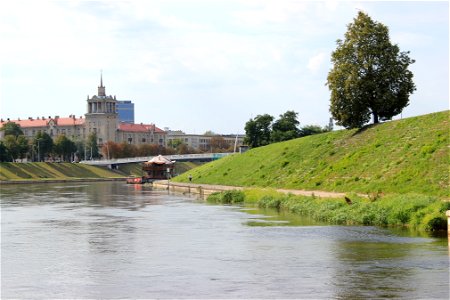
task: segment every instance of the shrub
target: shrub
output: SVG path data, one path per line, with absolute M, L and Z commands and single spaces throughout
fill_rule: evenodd
M 207 201 L 210 202 L 214 203 L 231 204 L 240 203 L 244 202 L 245 198 L 245 194 L 241 191 L 235 190 L 231 190 L 229 191 L 217 192 L 213 193 L 207 197 Z

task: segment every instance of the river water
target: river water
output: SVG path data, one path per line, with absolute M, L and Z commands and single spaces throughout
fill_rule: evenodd
M 416 235 L 412 233 L 372 227 L 332 226 L 311 223 L 304 219 L 291 216 L 277 216 L 252 209 L 208 204 L 189 196 L 169 194 L 165 191 L 153 191 L 149 188 L 114 182 L 101 183 L 18 185 L 3 185 L 1 189 L 1 298 L 38 299 L 59 298 L 95 299 L 134 298 L 329 298 L 352 299 L 379 298 L 420 298 L 449 299 L 449 257 L 446 239 Z

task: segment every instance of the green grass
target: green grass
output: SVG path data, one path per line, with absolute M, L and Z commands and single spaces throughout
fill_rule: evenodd
M 275 209 L 281 212 L 285 211 L 299 215 L 306 216 L 314 220 L 339 225 L 367 225 L 388 227 L 405 227 L 428 231 L 438 231 L 447 229 L 447 219 L 444 212 L 450 208 L 450 202 L 443 202 L 439 198 L 415 194 L 391 195 L 375 200 L 359 197 L 355 195 L 351 195 L 352 204 L 348 204 L 344 199 L 309 197 L 278 193 L 274 190 L 246 189 L 242 191 L 229 191 L 211 194 L 208 198 L 208 202 L 227 204 L 245 203 L 257 206 L 264 209 L 268 208 Z
M 33 163 L 0 163 L 0 180 L 8 180 L 12 181 L 17 180 L 63 179 L 80 178 L 112 178 L 123 177 L 123 175 L 113 172 L 106 168 L 82 164 L 64 163 L 52 163 L 37 162 Z
M 0 163 L 0 180 L 12 181 L 17 180 L 61 179 L 80 178 L 109 178 L 133 176 L 143 176 L 142 164 L 138 163 L 120 164 L 118 170 L 111 170 L 105 167 L 92 166 L 83 164 L 63 163 L 51 163 L 38 162 L 34 163 Z M 175 172 L 180 174 L 204 163 L 192 162 L 177 162 L 175 166 Z
M 449 110 L 427 115 L 369 126 L 362 130 L 342 130 L 306 137 L 253 149 L 244 154 L 238 154 L 226 157 L 191 170 L 194 183 L 219 184 L 225 185 L 317 190 L 362 193 L 382 195 L 413 193 L 449 199 Z M 180 182 L 189 182 L 187 173 L 173 179 Z

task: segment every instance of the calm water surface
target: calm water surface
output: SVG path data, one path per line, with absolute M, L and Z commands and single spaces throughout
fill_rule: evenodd
M 152 191 L 147 187 L 110 183 L 1 186 L 1 298 L 39 299 L 58 298 L 295 298 L 406 298 L 449 299 L 449 257 L 446 239 L 420 236 L 373 227 L 326 226 L 308 223 L 304 219 L 265 215 L 261 212 L 236 207 L 208 205 L 189 196 L 171 195 L 164 191 Z M 277 226 L 253 226 L 257 224 Z

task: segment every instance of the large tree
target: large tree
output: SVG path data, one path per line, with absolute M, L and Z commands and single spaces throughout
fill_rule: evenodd
M 277 142 L 289 140 L 299 137 L 300 131 L 298 127 L 300 123 L 297 119 L 298 113 L 292 111 L 288 111 L 283 114 L 273 123 L 272 127 L 272 131 L 271 138 L 273 142 Z
M 250 119 L 245 126 L 246 138 L 245 136 L 244 142 L 248 145 L 253 148 L 270 144 L 271 138 L 271 130 L 272 122 L 274 118 L 267 114 L 262 115 L 257 115 L 254 119 Z
M 369 121 L 372 115 L 375 124 L 382 120 L 388 120 L 402 112 L 403 108 L 409 104 L 409 96 L 415 89 L 412 72 L 407 68 L 415 61 L 409 58 L 409 52 L 400 52 L 399 47 L 390 42 L 388 27 L 379 22 L 373 21 L 365 12 L 359 12 L 353 23 L 348 25 L 344 40 L 337 40 L 337 48 L 332 54 L 331 60 L 334 65 L 327 77 L 327 84 L 331 92 L 331 99 L 330 110 L 337 124 L 349 128 L 359 128 Z

